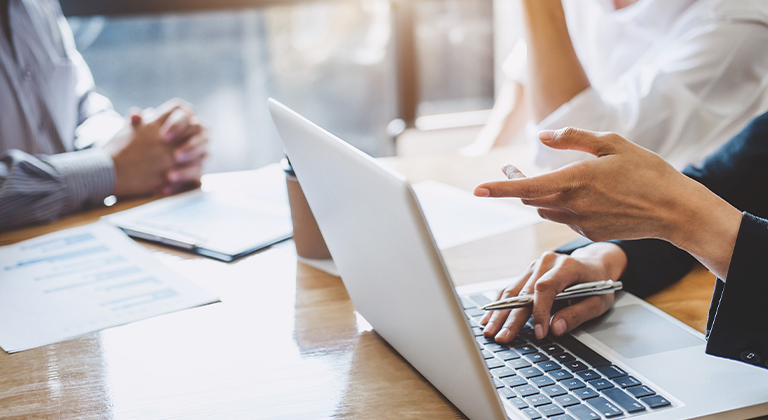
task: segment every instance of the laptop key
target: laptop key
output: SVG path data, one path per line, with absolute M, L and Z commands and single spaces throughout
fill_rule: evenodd
M 523 398 L 519 397 L 514 396 L 516 397 L 511 398 L 508 400 L 512 405 L 521 410 L 529 407 L 528 403 L 527 403 Z
M 529 419 L 534 420 L 541 419 L 542 417 L 539 413 L 539 412 L 532 408 L 527 408 L 522 410 L 521 410 Z
M 469 309 L 476 308 L 477 306 L 474 302 L 469 299 L 469 298 L 461 296 L 460 299 L 463 309 Z
M 670 401 L 663 397 L 659 395 L 641 398 L 641 401 L 648 405 L 653 409 L 654 409 L 666 406 L 671 405 Z
M 486 350 L 482 350 L 482 354 L 485 360 L 490 359 L 494 357 L 493 353 L 490 352 Z
M 540 377 L 535 377 L 530 379 L 530 382 L 540 388 L 547 386 L 554 385 L 555 381 L 549 377 L 547 376 L 538 376 Z
M 478 306 L 483 306 L 489 303 L 491 303 L 491 300 L 485 296 L 481 294 L 478 294 L 469 296 L 477 305 Z
M 524 385 L 522 386 L 514 387 L 513 389 L 519 396 L 524 397 L 531 396 L 539 393 L 538 389 L 530 385 Z
M 631 376 L 624 376 L 613 379 L 613 380 L 616 384 L 622 388 L 627 388 L 632 387 L 637 385 L 641 385 L 641 382 L 639 381 L 635 378 Z
M 543 372 L 542 372 L 538 369 L 534 367 L 531 367 L 527 368 L 519 369 L 518 372 L 521 375 L 527 378 L 531 378 L 544 375 L 543 374 Z
M 549 372 L 551 371 L 558 370 L 562 367 L 561 366 L 549 360 L 537 363 L 537 367 L 545 372 Z
M 549 373 L 552 377 L 559 381 L 565 380 L 573 378 L 573 376 L 569 371 L 562 369 L 560 370 L 554 371 Z
M 583 401 L 589 399 L 596 397 L 600 396 L 599 395 L 594 389 L 587 387 L 584 388 L 576 390 L 572 392 Z
M 586 385 L 582 381 L 578 379 L 573 378 L 567 380 L 561 381 L 561 385 L 565 386 L 568 390 L 574 390 L 584 388 Z
M 604 390 L 609 388 L 613 388 L 613 384 L 609 381 L 607 379 L 601 378 L 600 379 L 596 379 L 591 381 L 588 381 L 588 384 L 592 386 L 594 388 L 599 391 Z
M 555 397 L 567 394 L 567 391 L 560 386 L 558 385 L 553 385 L 551 386 L 542 387 L 541 391 L 550 397 Z
M 640 386 L 632 387 L 625 389 L 636 398 L 640 398 L 656 394 L 655 391 L 647 386 L 644 385 Z
M 527 402 L 531 405 L 535 407 L 542 406 L 547 404 L 551 404 L 551 400 L 545 396 L 540 394 L 535 394 L 537 395 L 532 395 L 525 398 Z
M 501 397 L 508 399 L 517 397 L 516 396 L 516 395 L 510 388 L 505 387 L 497 389 L 497 391 Z
M 510 350 L 506 346 L 496 343 L 489 343 L 485 345 L 485 349 L 494 353 L 503 351 L 508 350 Z
M 615 365 L 606 366 L 596 367 L 596 370 L 603 374 L 606 377 L 610 379 L 616 378 L 621 376 L 625 376 L 628 374 L 624 370 Z
M 598 420 L 602 417 L 585 405 L 582 404 L 568 407 L 568 411 L 572 414 L 579 420 Z
M 603 397 L 597 397 L 586 400 L 586 402 L 603 415 L 608 418 L 619 416 L 624 414 L 621 409 L 616 406 Z
M 599 374 L 592 370 L 586 370 L 582 371 L 576 372 L 576 375 L 585 380 L 589 381 L 590 380 L 601 378 Z
M 516 368 L 514 369 L 519 369 L 528 368 L 532 366 L 527 360 L 523 359 L 517 359 L 513 360 L 507 361 L 507 365 Z
M 479 327 L 472 327 L 473 334 L 475 337 L 482 336 L 483 334 L 483 329 Z
M 528 385 L 528 383 L 525 378 L 516 375 L 516 376 L 502 378 L 502 382 L 506 384 L 511 387 L 515 387 L 523 385 Z
M 562 395 L 560 396 L 554 397 L 553 400 L 559 404 L 564 407 L 568 407 L 574 405 L 580 404 L 580 402 L 576 397 L 569 395 Z
M 488 344 L 495 343 L 495 340 L 493 338 L 489 338 L 482 336 L 478 336 L 480 337 L 476 337 L 476 340 L 479 344 L 484 345 Z
M 533 363 L 536 363 L 544 361 L 549 360 L 548 357 L 541 353 L 537 352 L 535 353 L 531 353 L 524 356 L 527 359 Z
M 509 360 L 518 359 L 521 357 L 520 356 L 516 351 L 507 349 L 498 353 L 495 355 L 505 361 Z
M 549 404 L 537 408 L 540 413 L 547 417 L 551 417 L 565 414 L 562 408 L 554 404 Z
M 623 391 L 616 388 L 611 388 L 613 389 L 608 389 L 602 392 L 604 395 L 617 404 L 623 409 L 629 413 L 633 413 L 646 410 L 645 406 Z
M 497 389 L 505 387 L 505 385 L 503 382 L 496 378 L 493 378 L 493 380 L 494 384 Z
M 478 308 L 471 308 L 465 310 L 465 313 L 471 317 L 482 317 L 487 312 L 483 310 Z
M 522 344 L 524 345 L 519 345 L 515 347 L 514 346 L 514 350 L 518 352 L 519 354 L 524 355 L 533 353 L 537 353 L 537 349 L 531 345 L 527 344 Z
M 546 353 L 550 355 L 554 355 L 560 353 L 564 351 L 561 347 L 555 344 L 551 344 L 547 345 L 542 347 L 542 348 Z
M 575 372 L 583 370 L 587 370 L 589 368 L 585 364 L 579 361 L 571 361 L 573 362 L 568 362 L 563 364 L 565 367 L 573 372 Z
M 491 369 L 491 373 L 496 377 L 498 378 L 502 378 L 516 375 L 516 374 L 515 370 L 509 367 L 505 366 L 499 368 Z
M 608 366 L 612 364 L 610 361 L 571 336 L 568 335 L 558 338 L 558 343 L 566 349 L 588 363 L 593 367 Z
M 486 364 L 489 369 L 497 368 L 505 366 L 504 362 L 498 359 L 495 358 L 486 360 L 485 361 Z
M 569 353 L 559 353 L 552 356 L 559 362 L 562 363 L 572 362 L 576 360 L 574 356 Z
M 550 420 L 573 420 L 575 419 L 571 416 L 567 414 L 564 414 L 556 416 L 550 418 Z

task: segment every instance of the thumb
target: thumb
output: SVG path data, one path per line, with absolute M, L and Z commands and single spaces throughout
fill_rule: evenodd
M 599 157 L 616 153 L 618 146 L 628 141 L 615 134 L 596 132 L 570 127 L 567 127 L 559 130 L 547 130 L 539 132 L 539 138 L 543 144 L 551 148 L 562 150 L 574 150 L 589 153 L 595 156 Z
M 550 324 L 551 331 L 557 336 L 561 336 L 566 333 L 571 331 L 583 323 L 598 317 L 607 311 L 613 305 L 613 295 L 600 295 L 586 298 L 557 312 L 552 317 Z

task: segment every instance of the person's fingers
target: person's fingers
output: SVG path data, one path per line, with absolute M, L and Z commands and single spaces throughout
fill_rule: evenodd
M 606 312 L 612 306 L 614 299 L 614 294 L 603 295 L 588 297 L 561 310 L 554 314 L 551 319 L 551 330 L 554 335 L 560 336 L 574 329 L 583 323 L 599 316 Z
M 513 165 L 509 164 L 506 164 L 502 169 L 502 170 L 509 180 L 510 179 L 523 179 L 527 177 L 518 169 L 518 168 Z
M 578 178 L 578 174 L 581 169 L 581 166 L 568 166 L 552 172 L 537 176 L 519 179 L 513 179 L 502 181 L 495 181 L 483 183 L 477 186 L 474 191 L 474 195 L 480 197 L 491 197 L 538 198 L 548 196 L 557 193 L 571 190 L 579 186 Z
M 178 167 L 169 171 L 166 176 L 166 179 L 169 184 L 174 184 L 185 183 L 195 181 L 199 181 L 202 175 L 202 163 L 206 156 L 204 154 L 203 156 L 187 165 L 182 167 Z
M 490 311 L 490 316 L 484 328 L 484 336 L 488 338 L 495 337 L 499 332 L 508 318 L 511 310 L 507 309 L 505 310 L 498 310 Z M 527 282 L 532 272 L 528 272 L 520 278 L 516 284 L 503 290 L 499 299 L 511 298 L 519 295 L 522 288 Z
M 183 165 L 196 160 L 208 153 L 208 142 L 206 137 L 201 135 L 191 137 L 188 142 L 184 143 L 183 147 L 180 147 L 174 150 L 174 159 L 177 165 Z
M 529 306 L 511 310 L 499 332 L 494 337 L 497 342 L 504 343 L 511 341 L 520 331 L 530 317 L 532 309 Z M 534 293 L 535 285 L 539 278 L 550 270 L 556 262 L 558 255 L 552 252 L 546 252 L 537 261 L 534 267 L 533 271 L 525 285 L 520 292 L 520 295 L 530 295 Z
M 539 133 L 539 139 L 547 146 L 555 149 L 566 150 L 575 150 L 585 152 L 597 156 L 602 156 L 615 153 L 616 147 L 626 140 L 617 135 L 609 133 L 601 133 L 570 127 L 557 130 L 546 130 Z
M 538 339 L 544 338 L 549 331 L 549 327 L 552 309 L 557 294 L 561 292 L 568 287 L 581 281 L 585 281 L 587 273 L 584 265 L 573 258 L 564 256 L 556 262 L 553 268 L 543 275 L 536 283 L 534 290 L 534 302 L 532 311 L 535 334 Z
M 189 128 L 193 125 L 193 120 L 194 115 L 189 113 L 188 111 L 182 108 L 178 108 L 174 110 L 162 124 L 160 130 L 161 137 L 164 142 L 168 143 L 176 139 Z
M 483 326 L 487 325 L 488 322 L 490 318 L 494 311 L 487 311 L 481 319 L 479 323 Z M 497 301 L 502 299 L 504 294 L 507 289 L 506 288 L 499 291 L 495 299 Z

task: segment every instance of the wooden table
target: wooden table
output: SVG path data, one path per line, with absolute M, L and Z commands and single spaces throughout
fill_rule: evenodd
M 356 313 L 340 279 L 297 262 L 292 242 L 288 241 L 230 264 L 146 244 L 158 259 L 221 298 L 221 303 L 174 313 L 99 332 L 84 337 L 12 355 L 0 352 L 0 417 L 109 419 L 152 418 L 280 419 L 363 418 L 463 418 L 462 414 L 398 355 Z M 536 225 L 446 250 L 442 252 L 457 286 L 515 275 L 541 253 L 576 237 L 568 228 L 545 222 Z M 504 148 L 481 158 L 463 158 L 456 156 L 385 160 L 387 164 L 406 174 L 412 182 L 434 179 L 467 189 L 484 180 L 499 178 L 501 165 L 520 151 Z M 649 299 L 651 303 L 703 332 L 714 278 L 703 269 L 697 269 L 681 282 Z M 147 200 L 123 203 L 62 219 L 53 224 L 0 233 L 0 244 L 8 244 L 49 232 L 93 222 L 102 215 L 141 204 Z M 204 181 L 210 186 L 230 175 L 214 175 Z

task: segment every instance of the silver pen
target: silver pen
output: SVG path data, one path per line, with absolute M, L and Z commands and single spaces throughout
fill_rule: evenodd
M 601 281 L 579 284 L 566 288 L 560 293 L 556 295 L 555 300 L 576 298 L 613 293 L 621 289 L 623 285 L 621 281 L 605 280 Z M 522 295 L 500 300 L 486 304 L 481 308 L 485 310 L 510 309 L 528 306 L 533 304 L 533 295 Z

